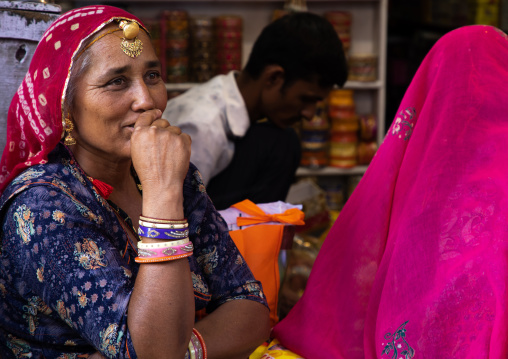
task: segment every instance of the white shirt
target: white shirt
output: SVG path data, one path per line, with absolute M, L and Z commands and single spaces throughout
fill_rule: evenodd
M 191 157 L 191 162 L 195 164 L 200 171 L 206 187 L 210 179 L 226 168 L 232 160 L 234 152 L 234 138 L 243 137 L 250 125 L 249 118 L 245 103 L 236 83 L 234 70 L 226 75 L 218 75 L 207 82 L 193 87 L 184 93 L 168 101 L 166 109 L 163 114 L 163 118 L 167 119 L 171 124 L 179 127 L 192 138 Z

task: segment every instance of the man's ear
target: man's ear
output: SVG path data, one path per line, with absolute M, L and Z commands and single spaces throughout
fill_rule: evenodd
M 264 88 L 267 89 L 278 88 L 282 88 L 285 80 L 285 74 L 284 70 L 281 66 L 277 65 L 267 65 L 264 69 L 261 75 L 261 82 Z

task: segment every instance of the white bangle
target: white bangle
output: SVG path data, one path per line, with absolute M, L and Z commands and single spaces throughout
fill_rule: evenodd
M 154 249 L 166 247 L 172 247 L 182 245 L 187 243 L 190 242 L 189 238 L 185 238 L 185 239 L 173 241 L 166 242 L 146 243 L 139 241 L 137 245 L 139 249 Z
M 192 341 L 190 341 L 188 347 L 189 349 L 190 359 L 196 359 L 196 354 L 194 346 L 192 343 Z

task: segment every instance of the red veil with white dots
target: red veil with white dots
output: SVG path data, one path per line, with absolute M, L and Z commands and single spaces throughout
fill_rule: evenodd
M 58 18 L 47 30 L 38 44 L 30 64 L 29 69 L 11 102 L 8 113 L 7 122 L 7 135 L 6 144 L 0 163 L 0 193 L 21 172 L 32 165 L 45 163 L 49 154 L 56 146 L 61 139 L 63 128 L 62 121 L 65 115 L 61 112 L 73 59 L 80 48 L 82 42 L 99 31 L 106 25 L 115 20 L 120 19 L 132 20 L 141 25 L 140 20 L 124 10 L 115 7 L 98 5 L 79 8 L 67 12 Z

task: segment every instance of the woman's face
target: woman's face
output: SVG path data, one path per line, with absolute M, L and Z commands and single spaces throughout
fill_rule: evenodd
M 160 63 L 151 44 L 148 35 L 141 29 L 137 37 L 143 42 L 143 51 L 137 58 L 132 58 L 123 53 L 120 47 L 122 32 L 118 31 L 107 35 L 98 40 L 86 51 L 90 51 L 91 64 L 81 78 L 77 78 L 76 91 L 73 103 L 72 117 L 75 127 L 72 135 L 77 141 L 75 150 L 92 158 L 103 158 L 114 161 L 130 159 L 130 139 L 133 131 L 133 127 L 142 112 L 156 108 L 164 111 L 167 99 L 167 94 L 161 71 Z M 103 32 L 113 27 L 109 26 Z

